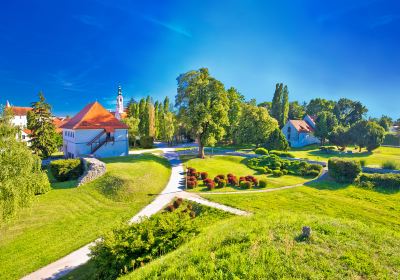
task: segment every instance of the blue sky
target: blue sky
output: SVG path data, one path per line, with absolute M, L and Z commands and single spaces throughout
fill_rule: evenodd
M 370 115 L 375 116 L 386 114 L 396 118 L 400 118 L 400 3 L 396 1 L 313 1 L 309 0 L 265 1 L 246 0 L 240 1 L 105 1 L 101 0 L 83 1 L 3 1 L 0 10 L 0 104 L 8 100 L 15 105 L 25 106 L 36 100 L 38 91 L 42 90 L 58 115 L 74 114 L 86 104 L 97 100 L 108 108 L 114 108 L 117 86 L 121 84 L 125 98 L 132 97 L 138 99 L 147 95 L 160 99 L 167 95 L 173 98 L 176 93 L 176 76 L 189 70 L 208 67 L 212 75 L 223 82 L 227 87 L 234 86 L 248 99 L 255 98 L 258 102 L 271 101 L 276 81 L 288 84 L 290 100 L 308 101 L 312 98 L 321 97 L 335 100 L 344 97 L 360 100 L 370 109 Z

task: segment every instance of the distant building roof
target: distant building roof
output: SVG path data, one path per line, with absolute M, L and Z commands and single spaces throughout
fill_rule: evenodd
M 97 101 L 86 106 L 77 114 L 73 117 L 67 122 L 61 126 L 61 128 L 68 129 L 104 129 L 107 131 L 112 131 L 115 129 L 128 129 L 127 125 L 121 122 L 117 119 L 99 103 Z
M 19 107 L 11 106 L 9 107 L 12 111 L 14 116 L 26 116 L 28 112 L 32 110 L 32 108 L 30 107 Z
M 29 135 L 32 133 L 32 130 L 26 129 L 21 130 L 26 134 Z
M 313 132 L 314 130 L 306 121 L 302 120 L 289 120 L 289 121 L 295 128 L 298 132 Z
M 69 118 L 64 118 L 58 117 L 54 117 L 53 120 L 53 124 L 54 124 L 56 128 L 56 132 L 60 133 L 61 131 L 62 133 L 62 129 L 61 126 L 68 122 L 71 119 Z

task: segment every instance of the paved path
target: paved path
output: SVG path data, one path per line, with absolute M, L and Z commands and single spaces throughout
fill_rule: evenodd
M 163 209 L 168 203 L 176 197 L 180 197 L 197 202 L 198 203 L 213 207 L 238 215 L 249 215 L 249 213 L 244 211 L 209 201 L 194 194 L 185 192 L 182 186 L 184 175 L 183 167 L 179 159 L 179 155 L 174 151 L 174 148 L 161 148 L 164 153 L 164 155 L 169 161 L 172 167 L 170 179 L 166 187 L 150 204 L 145 207 L 128 222 L 132 223 L 139 222 L 144 217 L 149 217 Z M 89 259 L 90 247 L 94 245 L 97 240 L 96 240 L 58 260 L 22 278 L 24 280 L 51 279 L 57 279 L 67 274 L 81 265 L 85 264 Z M 151 150 L 130 151 L 131 154 L 138 154 L 153 151 Z M 160 150 L 160 148 L 155 148 L 154 150 Z

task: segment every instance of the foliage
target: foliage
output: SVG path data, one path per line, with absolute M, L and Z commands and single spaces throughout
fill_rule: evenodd
M 256 153 L 254 154 L 264 155 L 268 155 L 268 150 L 264 148 L 256 148 L 254 152 Z
M 140 136 L 139 135 L 139 127 L 140 119 L 137 117 L 132 116 L 128 116 L 128 117 L 122 120 L 128 127 L 128 133 L 130 145 L 131 145 L 135 147 L 136 145 L 136 137 Z
M 277 120 L 279 125 L 279 127 L 283 127 L 285 124 L 288 118 L 289 111 L 288 90 L 287 86 L 282 83 L 277 83 L 276 86 L 271 106 L 271 116 Z
M 292 153 L 283 151 L 271 150 L 270 149 L 269 154 L 271 154 L 276 155 L 280 157 L 282 157 L 295 158 L 295 157 Z
M 42 158 L 48 157 L 57 150 L 58 146 L 57 139 L 57 133 L 55 127 L 53 123 L 51 111 L 51 107 L 46 101 L 42 92 L 39 92 L 39 101 L 32 103 L 32 110 L 28 114 L 28 127 L 32 132 L 30 135 L 31 148 L 36 154 Z
M 226 91 L 229 102 L 228 117 L 229 121 L 229 125 L 225 127 L 226 135 L 227 136 L 225 136 L 227 140 L 234 140 L 234 136 L 238 130 L 240 117 L 241 114 L 242 104 L 244 101 L 244 96 L 238 92 L 235 88 L 231 87 Z
M 397 161 L 387 160 L 382 163 L 382 168 L 385 169 L 389 169 L 393 170 L 398 169 L 400 168 L 399 162 Z
M 204 145 L 214 146 L 217 141 L 221 140 L 226 133 L 225 128 L 229 123 L 228 115 L 229 103 L 227 94 L 222 83 L 211 76 L 207 68 L 202 68 L 196 71 L 190 71 L 177 77 L 178 85 L 176 100 L 176 104 L 185 123 L 194 134 L 199 143 L 199 157 L 204 158 Z
M 333 111 L 339 123 L 344 126 L 349 126 L 354 124 L 357 122 L 362 120 L 364 115 L 368 112 L 368 110 L 361 102 L 357 101 L 353 101 L 349 99 L 345 98 L 341 98 L 335 105 Z
M 382 115 L 380 119 L 378 120 L 378 124 L 384 128 L 387 133 L 390 129 L 390 128 L 393 124 L 393 119 L 385 115 Z
M 286 138 L 282 132 L 279 128 L 275 128 L 272 132 L 268 137 L 266 141 L 263 146 L 267 149 L 270 150 L 274 150 L 287 151 L 289 148 L 289 144 Z
M 363 120 L 358 122 L 351 127 L 349 131 L 352 142 L 358 146 L 360 150 L 365 147 L 369 152 L 379 147 L 382 143 L 385 135 L 385 131 L 381 126 L 374 122 Z
M 267 186 L 267 180 L 262 179 L 260 180 L 259 181 L 259 187 L 262 188 L 266 188 Z
M 176 211 L 172 213 L 167 212 L 155 215 L 138 223 L 133 224 L 129 226 L 122 226 L 105 235 L 101 241 L 96 242 L 95 246 L 91 248 L 91 257 L 96 267 L 96 277 L 100 279 L 114 279 L 119 275 L 124 274 L 149 262 L 154 259 L 175 249 L 192 238 L 199 232 L 194 226 L 188 213 L 182 211 L 178 212 Z
M 306 114 L 305 109 L 305 105 L 300 105 L 298 101 L 294 101 L 289 103 L 289 108 L 288 119 L 296 120 L 301 119 L 303 119 L 304 115 Z
M 329 133 L 328 138 L 329 142 L 334 145 L 338 146 L 341 150 L 345 150 L 346 147 L 352 143 L 352 140 L 349 131 L 350 130 L 346 127 L 341 126 L 337 126 Z
M 400 190 L 400 174 L 395 174 L 391 173 L 385 174 L 369 174 L 363 173 L 358 177 L 357 182 L 357 184 L 364 187 L 371 187 L 375 188 L 379 187 L 384 188 L 388 188 L 396 190 Z
M 154 138 L 151 136 L 144 136 L 140 137 L 140 145 L 141 147 L 146 149 L 148 148 L 152 148 L 154 144 Z
M 400 135 L 390 134 L 392 133 L 387 133 L 385 136 L 384 141 L 383 139 L 383 144 L 386 145 L 396 146 L 400 146 Z
M 273 118 L 269 116 L 267 109 L 250 104 L 242 104 L 242 113 L 240 118 L 239 125 L 237 132 L 235 136 L 236 142 L 242 144 L 255 144 L 258 146 L 266 142 L 270 134 L 277 126 L 277 122 Z
M 314 133 L 316 137 L 320 138 L 322 146 L 323 144 L 324 146 L 326 140 L 337 124 L 337 120 L 334 114 L 330 112 L 324 111 L 319 113 L 318 112 L 315 122 L 315 129 Z
M 256 158 L 249 159 L 246 164 L 251 168 L 260 172 L 267 173 L 271 173 L 275 176 L 280 176 L 288 174 L 292 175 L 301 176 L 318 176 L 322 169 L 322 166 L 315 164 L 310 164 L 304 161 L 293 160 L 293 161 L 280 158 L 279 156 L 272 154 L 268 156 L 263 156 Z
M 330 158 L 328 161 L 328 167 L 329 175 L 337 181 L 337 182 L 342 183 L 350 183 L 354 182 L 356 178 L 357 178 L 361 171 L 361 167 L 359 162 L 354 160 L 343 159 L 337 158 Z
M 60 182 L 70 180 L 74 180 L 79 178 L 83 171 L 83 168 L 82 163 L 80 159 L 59 159 L 61 160 L 56 160 L 51 162 L 50 165 L 50 169 L 54 177 Z
M 2 113 L 0 119 L 0 209 L 0 224 L 5 220 L 9 219 L 17 213 L 20 209 L 29 205 L 35 194 L 41 194 L 50 190 L 50 184 L 45 173 L 41 170 L 41 160 L 37 155 L 33 155 L 25 143 L 17 141 L 15 136 L 16 130 L 11 122 L 12 114 L 10 110 L 6 109 Z
M 315 116 L 319 113 L 324 111 L 328 112 L 332 111 L 335 105 L 335 102 L 333 101 L 320 98 L 317 98 L 310 100 L 306 107 L 306 113 L 311 116 Z

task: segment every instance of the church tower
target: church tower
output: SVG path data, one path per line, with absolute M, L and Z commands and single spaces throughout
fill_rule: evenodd
M 120 120 L 122 117 L 122 113 L 123 115 L 124 111 L 123 99 L 121 86 L 119 86 L 118 89 L 117 102 L 115 114 L 115 117 Z

